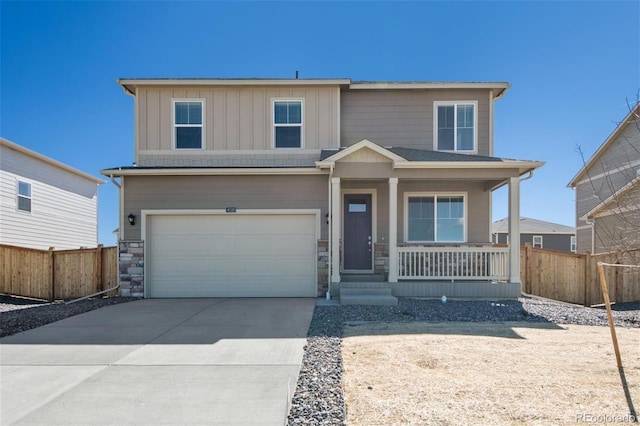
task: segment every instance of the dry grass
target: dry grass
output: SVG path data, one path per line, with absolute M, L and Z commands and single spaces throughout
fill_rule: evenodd
M 617 416 L 628 421 L 629 411 L 613 351 L 609 329 L 605 327 L 477 323 L 395 323 L 347 326 L 343 335 L 344 384 L 348 423 L 354 425 L 431 424 L 441 425 L 486 424 L 528 425 L 575 424 L 587 420 L 588 416 Z M 640 408 L 640 329 L 618 329 L 617 333 L 627 380 L 636 409 Z

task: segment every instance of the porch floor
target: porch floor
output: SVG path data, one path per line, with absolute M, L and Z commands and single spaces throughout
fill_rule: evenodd
M 427 281 L 406 280 L 393 283 L 382 281 L 343 281 L 339 283 L 331 283 L 331 297 L 339 297 L 342 289 L 390 289 L 392 295 L 396 297 L 414 297 L 439 298 L 444 295 L 449 298 L 467 298 L 514 299 L 520 297 L 522 288 L 520 283 L 479 281 Z

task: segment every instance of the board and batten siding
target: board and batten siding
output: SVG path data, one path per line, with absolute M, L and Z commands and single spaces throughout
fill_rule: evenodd
M 97 216 L 98 184 L 87 179 L 15 150 L 0 145 L 0 244 L 4 244 L 39 249 L 47 249 L 51 247 L 58 249 L 70 249 L 84 247 L 95 247 L 98 241 Z M 31 184 L 31 213 L 17 210 L 17 181 L 23 181 Z
M 123 178 L 124 198 L 124 207 L 123 214 L 126 218 L 131 212 L 139 219 L 141 210 L 162 209 L 203 209 L 214 210 L 235 207 L 240 211 L 244 209 L 320 209 L 323 219 L 328 210 L 328 185 L 327 176 L 322 175 L 302 176 L 129 176 Z M 137 220 L 134 226 L 130 225 L 124 220 L 124 230 L 121 239 L 137 240 L 141 238 L 141 221 Z M 321 239 L 327 239 L 327 227 L 326 220 L 321 220 Z
M 492 156 L 490 136 L 490 94 L 489 90 L 447 90 L 443 89 L 417 90 L 405 90 L 355 90 L 343 91 L 341 95 L 341 146 L 350 146 L 362 140 L 367 139 L 381 146 L 434 150 L 434 101 L 477 101 L 477 129 L 477 155 Z
M 150 86 L 139 88 L 136 98 L 136 160 L 138 165 L 150 166 L 154 165 L 167 166 L 193 165 L 191 160 L 198 159 L 200 165 L 216 165 L 216 158 L 227 153 L 253 154 L 254 158 L 244 157 L 240 158 L 247 166 L 252 160 L 257 165 L 264 164 L 265 159 L 278 155 L 286 154 L 290 156 L 316 159 L 320 149 L 339 147 L 339 113 L 340 91 L 339 87 L 296 87 L 292 88 L 272 87 L 194 87 L 186 89 Z M 203 99 L 205 104 L 204 113 L 204 126 L 205 138 L 202 150 L 175 150 L 173 146 L 173 99 Z M 273 99 L 303 99 L 303 149 L 273 149 L 273 103 Z

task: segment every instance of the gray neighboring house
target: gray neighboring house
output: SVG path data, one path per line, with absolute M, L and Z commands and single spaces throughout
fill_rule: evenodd
M 96 247 L 98 240 L 98 188 L 104 181 L 5 139 L 0 137 L 0 244 L 47 250 L 51 247 L 58 249 L 77 249 L 81 247 Z
M 575 228 L 568 226 L 526 217 L 520 217 L 520 246 L 530 243 L 533 247 L 566 252 L 576 252 L 576 243 Z M 493 223 L 492 232 L 492 241 L 497 244 L 509 244 L 508 231 L 508 218 L 504 218 Z
M 610 135 L 567 185 L 575 190 L 577 241 L 577 252 L 602 253 L 617 250 L 640 249 L 640 103 L 636 103 Z
M 512 239 L 519 240 L 520 179 L 544 163 L 494 157 L 494 104 L 510 88 L 506 82 L 355 82 L 348 79 L 122 79 L 117 82 L 133 100 L 135 165 L 101 170 L 120 190 L 119 219 L 120 282 L 123 296 L 166 297 L 312 297 L 338 294 L 342 288 L 363 285 L 388 287 L 397 296 L 517 297 L 520 293 L 519 247 L 494 247 L 491 242 L 491 192 L 503 186 L 508 186 Z

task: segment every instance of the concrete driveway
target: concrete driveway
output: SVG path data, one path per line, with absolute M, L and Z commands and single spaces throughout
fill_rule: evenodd
M 0 339 L 0 424 L 59 425 L 96 425 L 101 424 L 172 425 L 247 424 L 281 425 L 285 422 L 291 397 L 295 390 L 308 328 L 315 304 L 315 299 L 150 299 L 109 306 L 15 335 Z

